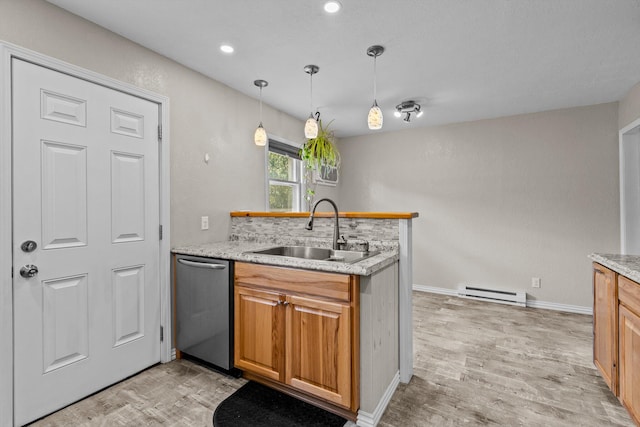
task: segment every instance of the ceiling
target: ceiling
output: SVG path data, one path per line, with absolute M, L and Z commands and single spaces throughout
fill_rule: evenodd
M 377 60 L 377 98 L 384 114 L 383 132 L 615 101 L 620 100 L 634 84 L 640 81 L 640 0 L 341 0 L 343 9 L 334 16 L 323 11 L 323 0 L 47 0 L 256 99 L 260 93 L 252 81 L 262 78 L 270 83 L 263 91 L 263 102 L 303 120 L 310 114 L 309 75 L 302 70 L 307 63 L 321 67 L 313 79 L 313 105 L 339 137 L 375 133 L 367 128 L 366 117 L 373 100 L 373 59 L 365 54 L 368 47 L 378 43 L 387 49 Z M 407 123 L 393 116 L 396 105 L 408 99 L 418 100 L 426 114 Z M 235 46 L 235 54 L 223 54 L 218 48 L 223 42 Z

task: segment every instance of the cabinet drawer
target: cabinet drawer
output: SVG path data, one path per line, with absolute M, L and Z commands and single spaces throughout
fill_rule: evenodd
M 640 284 L 637 283 L 623 276 L 618 276 L 618 295 L 620 303 L 624 305 L 632 311 L 637 315 L 640 315 Z
M 236 263 L 235 274 L 235 282 L 295 294 L 315 296 L 335 300 L 347 302 L 352 301 L 353 283 L 357 280 L 357 276 L 353 276 L 342 274 L 319 272 L 247 263 Z

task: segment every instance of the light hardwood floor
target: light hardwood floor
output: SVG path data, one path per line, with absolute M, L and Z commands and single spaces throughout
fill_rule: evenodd
M 414 291 L 414 376 L 408 385 L 400 385 L 380 423 L 382 427 L 484 425 L 521 426 L 634 426 L 629 416 L 598 375 L 592 363 L 592 317 L 538 309 L 527 309 Z M 245 380 L 229 378 L 187 361 L 175 361 L 159 365 L 32 424 L 42 426 L 212 426 L 212 412 L 219 403 L 243 384 Z

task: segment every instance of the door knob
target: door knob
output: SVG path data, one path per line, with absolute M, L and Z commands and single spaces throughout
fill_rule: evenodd
M 33 252 L 37 247 L 36 241 L 28 240 L 21 244 L 21 247 L 22 251 L 29 253 L 29 252 Z
M 25 278 L 29 278 L 33 277 L 38 273 L 38 269 L 37 266 L 33 265 L 26 265 L 20 268 L 20 275 Z

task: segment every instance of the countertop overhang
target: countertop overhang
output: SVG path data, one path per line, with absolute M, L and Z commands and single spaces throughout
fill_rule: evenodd
M 223 259 L 278 266 L 337 273 L 368 276 L 399 260 L 398 250 L 383 251 L 379 254 L 356 263 L 350 264 L 339 262 L 313 260 L 247 253 L 253 251 L 266 249 L 279 245 L 275 243 L 270 244 L 244 241 L 224 241 L 202 244 L 180 246 L 172 249 L 172 253 L 177 254 Z
M 594 253 L 588 256 L 592 260 L 626 277 L 637 282 L 640 282 L 640 256 L 636 255 L 606 254 L 600 254 Z

